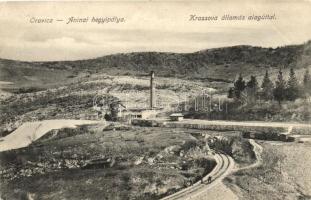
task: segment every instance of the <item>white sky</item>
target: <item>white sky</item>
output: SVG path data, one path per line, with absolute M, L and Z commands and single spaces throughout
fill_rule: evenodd
M 167 3 L 161 2 L 80 2 L 64 2 L 60 3 L 42 2 L 18 2 L 0 3 L 0 58 L 32 61 L 61 60 L 72 60 L 99 57 L 107 54 L 143 51 L 179 52 L 191 52 L 209 48 L 237 45 L 250 45 L 270 47 L 275 47 L 290 44 L 299 44 L 311 39 L 311 1 L 290 2 L 261 0 L 256 3 L 249 3 L 245 1 L 224 1 L 186 2 L 180 1 Z M 218 15 L 220 17 L 225 14 L 236 15 L 249 15 L 276 14 L 277 20 L 257 22 L 251 21 L 242 21 L 192 22 L 188 20 L 191 14 L 202 16 Z M 127 22 L 116 24 L 64 24 L 70 16 L 77 17 L 124 17 Z M 51 24 L 30 24 L 30 17 L 43 18 L 64 19 L 64 22 L 55 22 Z

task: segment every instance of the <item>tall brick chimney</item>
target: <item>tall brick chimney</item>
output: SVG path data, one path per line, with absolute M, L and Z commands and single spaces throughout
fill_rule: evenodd
M 155 98 L 156 98 L 155 94 L 155 90 L 154 75 L 155 77 L 154 71 L 151 71 L 150 76 L 150 109 L 154 109 L 155 107 L 155 100 L 156 102 Z

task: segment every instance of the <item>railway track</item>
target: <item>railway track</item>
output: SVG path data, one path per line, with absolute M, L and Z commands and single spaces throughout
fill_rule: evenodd
M 169 196 L 162 198 L 162 200 L 172 200 L 179 199 L 177 200 L 183 199 L 181 200 L 192 199 L 206 199 L 206 193 L 222 181 L 222 179 L 228 175 L 231 171 L 233 169 L 234 163 L 233 159 L 229 156 L 221 153 L 216 153 L 215 157 L 217 164 L 213 170 L 203 178 L 203 183 L 199 181 L 193 185 L 182 190 Z M 208 177 L 212 177 L 212 182 L 208 184 Z

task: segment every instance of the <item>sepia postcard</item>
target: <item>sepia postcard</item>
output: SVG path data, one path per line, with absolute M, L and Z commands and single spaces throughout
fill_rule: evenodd
M 311 0 L 258 0 L 154 1 L 0 1 L 0 200 L 222 200 L 311 200 Z

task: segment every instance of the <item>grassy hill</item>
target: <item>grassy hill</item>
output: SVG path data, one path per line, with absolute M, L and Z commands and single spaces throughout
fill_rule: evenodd
M 304 44 L 272 48 L 266 48 L 247 46 L 237 46 L 204 50 L 192 53 L 170 53 L 148 52 L 119 54 L 109 55 L 93 59 L 72 61 L 33 62 L 28 62 L 0 59 L 0 81 L 8 81 L 13 82 L 18 86 L 32 86 L 36 85 L 40 86 L 53 85 L 56 83 L 62 83 L 67 81 L 81 73 L 93 74 L 94 73 L 106 73 L 110 75 L 139 75 L 148 73 L 153 69 L 157 76 L 161 76 L 187 78 L 196 78 L 226 82 L 231 81 L 235 78 L 236 74 L 241 72 L 245 75 L 253 74 L 260 75 L 264 74 L 264 69 L 269 68 L 275 69 L 292 67 L 297 68 L 302 68 L 311 65 L 311 41 Z
M 0 128 L 6 125 L 37 119 L 53 119 L 58 118 L 83 119 L 95 112 L 92 108 L 94 96 L 108 94 L 116 97 L 129 107 L 143 107 L 148 105 L 149 89 L 149 78 L 147 74 L 153 69 L 156 73 L 157 105 L 167 107 L 185 99 L 197 96 L 206 90 L 213 92 L 221 97 L 225 97 L 230 86 L 238 73 L 243 73 L 243 76 L 257 75 L 259 82 L 268 67 L 272 79 L 274 78 L 278 69 L 294 67 L 299 81 L 304 72 L 303 67 L 311 66 L 311 42 L 300 45 L 280 47 L 275 49 L 246 46 L 240 46 L 212 49 L 186 54 L 146 52 L 110 55 L 94 59 L 75 61 L 35 62 L 26 62 L 0 59 Z M 4 94 L 3 89 L 16 94 Z M 300 113 L 300 107 L 296 105 L 295 110 Z M 286 79 L 288 70 L 284 70 Z M 292 110 L 287 116 L 292 116 Z M 11 126 L 18 127 L 18 123 Z M 249 110 L 255 110 L 251 106 Z M 283 113 L 282 109 L 277 111 Z

